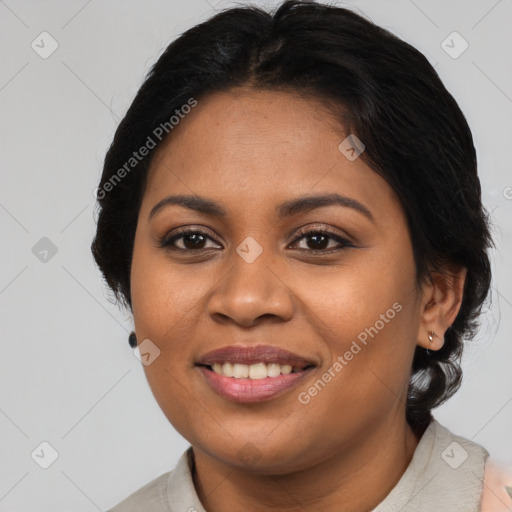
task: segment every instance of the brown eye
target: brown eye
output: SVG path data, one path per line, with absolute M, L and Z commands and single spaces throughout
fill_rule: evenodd
M 159 244 L 160 248 L 167 248 L 173 250 L 190 251 L 209 249 L 214 248 L 218 249 L 220 247 L 210 236 L 203 232 L 195 230 L 185 230 L 170 237 L 166 237 L 161 240 Z
M 314 252 L 329 252 L 332 250 L 337 250 L 346 247 L 355 247 L 352 243 L 336 234 L 326 231 L 311 230 L 306 232 L 301 233 L 301 235 L 294 243 L 294 245 L 299 244 L 298 249 Z
M 329 246 L 330 237 L 323 234 L 318 233 L 314 234 L 308 235 L 304 237 L 307 247 L 314 250 L 320 250 L 325 249 Z
M 188 249 L 202 249 L 206 241 L 206 237 L 199 233 L 193 233 L 181 236 L 178 240 L 182 239 L 183 248 Z

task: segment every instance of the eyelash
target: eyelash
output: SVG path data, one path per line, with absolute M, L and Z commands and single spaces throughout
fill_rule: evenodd
M 314 249 L 297 249 L 300 251 L 307 252 L 311 254 L 325 254 L 341 250 L 345 248 L 356 247 L 350 241 L 346 239 L 326 228 L 317 228 L 313 229 L 300 229 L 295 240 L 290 245 L 294 244 L 310 235 L 324 235 L 341 245 L 337 248 L 323 249 L 316 250 Z M 198 253 L 212 248 L 195 249 L 186 249 L 174 247 L 173 243 L 187 235 L 196 234 L 202 235 L 220 245 L 209 233 L 198 229 L 183 228 L 174 233 L 171 237 L 165 235 L 158 240 L 158 244 L 159 248 L 183 252 L 193 252 Z

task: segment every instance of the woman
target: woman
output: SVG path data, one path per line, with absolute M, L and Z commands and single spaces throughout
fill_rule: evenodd
M 129 339 L 137 348 L 155 398 L 172 425 L 191 443 L 174 469 L 143 487 L 111 510 L 116 511 L 330 510 L 361 511 L 477 511 L 484 503 L 487 450 L 447 430 L 430 413 L 460 386 L 463 339 L 472 338 L 492 278 L 487 251 L 492 245 L 487 215 L 482 205 L 471 132 L 459 108 L 423 55 L 401 40 L 349 10 L 308 2 L 286 1 L 272 15 L 254 7 L 230 9 L 187 31 L 169 46 L 152 69 L 116 133 L 106 158 L 98 193 L 99 217 L 92 252 L 109 286 L 134 315 L 135 332 Z M 494 473 L 501 506 L 508 507 L 506 482 Z

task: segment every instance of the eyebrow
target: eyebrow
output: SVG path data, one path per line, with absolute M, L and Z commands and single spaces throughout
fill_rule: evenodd
M 374 217 L 368 208 L 360 202 L 352 198 L 335 193 L 328 193 L 303 196 L 286 201 L 278 206 L 277 213 L 279 219 L 327 206 L 337 205 L 353 209 L 362 214 L 373 221 Z M 158 202 L 151 210 L 148 219 L 149 221 L 157 212 L 170 205 L 179 205 L 207 215 L 221 217 L 226 217 L 228 212 L 218 203 L 210 199 L 195 195 L 170 195 Z

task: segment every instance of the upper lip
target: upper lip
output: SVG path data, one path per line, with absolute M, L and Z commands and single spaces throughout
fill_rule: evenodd
M 197 365 L 203 365 L 210 366 L 216 363 L 222 363 L 229 362 L 249 365 L 262 362 L 267 363 L 274 363 L 282 365 L 289 365 L 298 369 L 303 369 L 308 366 L 315 366 L 314 362 L 289 351 L 274 346 L 266 345 L 247 346 L 236 345 L 232 346 L 226 346 L 209 352 L 200 357 L 197 361 Z

